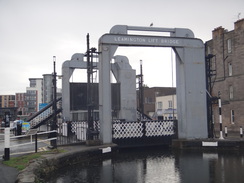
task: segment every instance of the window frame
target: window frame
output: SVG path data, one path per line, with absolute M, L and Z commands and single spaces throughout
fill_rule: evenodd
M 231 110 L 230 117 L 231 124 L 234 124 L 235 120 L 235 117 L 234 110 Z
M 231 39 L 227 39 L 227 51 L 228 53 L 232 53 L 232 40 Z
M 234 90 L 233 85 L 230 85 L 229 88 L 229 99 L 232 100 L 234 99 Z

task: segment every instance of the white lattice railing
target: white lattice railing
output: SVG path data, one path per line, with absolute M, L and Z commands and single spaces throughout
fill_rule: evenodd
M 32 128 L 43 122 L 44 120 L 49 118 L 49 117 L 53 115 L 53 107 L 51 102 L 50 105 L 49 103 L 46 109 L 46 107 L 43 109 L 39 111 L 36 114 L 35 113 L 33 118 L 28 119 L 28 122 L 30 122 L 30 127 Z M 57 100 L 57 109 L 61 109 L 62 103 L 62 102 L 61 98 Z
M 140 122 L 136 122 L 138 121 L 134 122 L 124 122 L 114 123 L 113 126 L 113 138 L 117 139 L 118 138 L 129 138 L 142 137 L 143 135 L 143 129 L 142 125 L 144 125 Z
M 174 121 L 151 121 L 146 123 L 146 136 L 148 137 L 159 136 L 163 136 L 174 135 L 175 131 L 174 133 Z
M 116 139 L 136 138 L 147 137 L 154 137 L 171 136 L 175 134 L 176 134 L 175 127 L 175 121 L 173 120 L 169 120 L 165 121 L 139 121 L 123 122 L 119 121 L 113 122 L 113 138 Z M 78 140 L 87 140 L 87 133 L 88 125 L 87 121 L 81 121 L 77 122 L 68 122 L 60 123 L 58 126 L 58 133 L 64 136 L 68 136 L 68 125 L 70 125 L 70 131 L 71 133 L 76 135 Z M 99 121 L 97 121 L 92 124 L 94 124 L 94 128 L 96 131 L 100 131 L 100 125 Z
M 175 133 L 174 125 L 174 121 L 138 121 L 136 122 L 122 122 L 114 123 L 113 126 L 113 137 L 114 139 L 129 138 L 142 137 L 145 133 L 145 137 L 167 136 L 168 136 L 176 134 Z

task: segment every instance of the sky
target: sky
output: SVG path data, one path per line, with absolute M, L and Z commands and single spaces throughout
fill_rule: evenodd
M 58 75 L 61 75 L 62 63 L 67 60 L 70 60 L 74 53 L 86 53 L 86 34 L 90 33 L 90 46 L 98 48 L 98 39 L 115 25 L 122 25 L 141 26 L 148 27 L 152 22 L 154 27 L 175 28 L 190 28 L 194 33 L 196 38 L 201 38 L 204 42 L 212 38 L 212 30 L 217 27 L 221 26 L 226 29 L 230 30 L 234 30 L 234 22 L 244 17 L 244 0 L 176 0 L 172 1 L 160 0 L 95 0 L 91 1 L 87 0 L 0 0 L 0 95 L 7 95 L 24 92 L 29 85 L 29 78 L 42 78 L 42 74 L 51 74 L 53 71 L 53 56 L 56 56 L 56 70 Z M 143 61 L 144 84 L 151 87 L 156 86 L 175 86 L 174 54 L 170 48 L 145 48 L 128 47 L 124 48 L 119 48 L 115 55 L 122 55 L 127 56 L 133 69 L 137 69 L 137 74 L 139 74 L 140 60 Z M 78 81 L 82 76 L 77 70 L 74 74 L 71 81 Z M 61 87 L 61 81 L 58 81 L 58 86 Z

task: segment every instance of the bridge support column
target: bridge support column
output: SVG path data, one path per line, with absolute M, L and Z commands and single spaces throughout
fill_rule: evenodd
M 112 120 L 111 99 L 111 89 L 110 74 L 111 66 L 110 62 L 117 48 L 118 47 L 101 45 L 99 47 L 99 52 L 102 52 L 99 56 L 99 62 L 100 60 L 99 69 L 99 110 L 100 130 L 100 138 L 104 144 L 108 143 L 112 143 Z
M 115 56 L 114 59 L 114 63 L 112 66 L 112 71 L 116 79 L 117 83 L 120 83 L 120 107 L 118 119 L 124 119 L 127 121 L 136 121 L 137 117 L 137 112 L 136 91 L 136 71 L 132 69 L 132 68 L 127 57 L 123 56 Z
M 205 69 L 204 52 L 203 48 L 193 48 L 179 48 L 175 49 L 176 55 L 176 70 L 177 100 L 177 104 L 178 126 L 178 137 L 186 139 L 201 138 L 208 138 L 207 129 L 206 93 Z

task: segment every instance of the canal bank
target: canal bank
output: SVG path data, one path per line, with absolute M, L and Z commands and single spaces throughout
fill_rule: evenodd
M 48 153 L 33 161 L 29 163 L 29 164 L 24 170 L 20 171 L 17 177 L 16 182 L 17 183 L 28 183 L 41 182 L 60 169 L 72 165 L 79 163 L 90 161 L 91 159 L 98 158 L 105 158 L 111 156 L 112 153 L 117 150 L 117 145 L 115 144 L 105 144 L 107 145 L 91 146 L 84 145 L 64 146 L 57 148 L 61 150 L 64 152 L 58 154 L 54 153 Z
M 93 159 L 87 163 L 81 163 L 67 167 L 67 168 L 59 170 L 58 174 L 50 176 L 50 179 L 45 183 L 88 182 L 98 182 L 102 183 L 117 182 L 124 182 L 128 183 L 141 182 L 149 183 L 154 182 L 166 183 L 185 182 L 244 182 L 244 177 L 243 171 L 244 165 L 244 155 L 242 151 L 228 149 L 218 150 L 210 148 L 209 150 L 196 149 L 178 150 L 163 146 L 159 146 L 155 147 L 145 147 L 125 149 L 120 149 L 109 158 L 103 159 Z
M 231 132 L 233 133 L 223 134 L 225 135 L 221 138 L 218 137 L 221 135 L 216 135 L 215 138 L 201 139 L 173 139 L 172 142 L 172 147 L 176 149 L 211 149 L 209 150 L 223 149 L 240 150 L 244 151 L 244 140 L 243 136 L 236 132 Z
M 53 173 L 57 172 L 57 170 L 72 165 L 84 162 L 88 162 L 93 159 L 110 158 L 111 156 L 111 152 L 117 152 L 118 146 L 114 144 L 110 144 L 95 146 L 88 146 L 84 144 L 83 145 L 65 146 L 57 148 L 64 151 L 58 154 L 45 154 L 40 158 L 31 162 L 28 167 L 19 173 L 16 180 L 17 183 L 28 182 L 35 182 L 35 180 L 40 180 L 50 176 Z M 211 151 L 213 150 L 215 151 L 219 149 L 226 149 L 231 150 L 240 151 L 244 150 L 244 141 L 241 139 L 226 139 L 222 140 L 218 139 L 207 139 L 181 140 L 177 139 L 172 141 L 172 147 L 176 149 L 196 149 L 201 150 L 207 149 Z
M 214 150 L 219 149 L 223 149 L 240 150 L 244 150 L 244 140 L 240 139 L 241 140 L 235 139 L 227 139 L 229 140 L 223 139 L 194 139 L 190 140 L 180 139 L 176 139 L 172 140 L 172 148 L 179 149 L 212 149 Z

